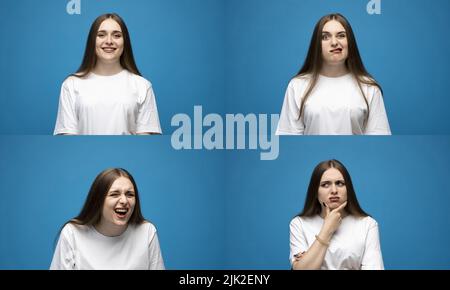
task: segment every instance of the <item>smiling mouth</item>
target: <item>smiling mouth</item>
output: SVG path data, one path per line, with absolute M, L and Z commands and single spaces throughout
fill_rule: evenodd
M 107 53 L 112 53 L 116 51 L 116 48 L 112 48 L 108 47 L 106 48 L 102 48 L 103 51 Z
M 116 215 L 120 218 L 124 218 L 127 214 L 129 210 L 126 208 L 116 208 L 115 211 Z

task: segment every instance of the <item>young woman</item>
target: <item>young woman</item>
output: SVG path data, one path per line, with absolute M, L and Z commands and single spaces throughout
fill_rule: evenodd
M 123 169 L 106 169 L 97 176 L 91 187 L 83 208 L 78 216 L 67 222 L 62 228 L 50 268 L 55 270 L 62 269 L 78 270 L 89 269 L 151 269 L 164 270 L 164 265 L 155 225 L 145 220 L 141 212 L 140 203 L 137 186 L 131 174 Z
M 336 160 L 328 160 L 317 165 L 312 174 L 308 189 L 303 211 L 290 222 L 290 261 L 293 269 L 377 269 L 384 269 L 379 238 L 378 223 L 363 210 L 358 203 L 349 173 L 342 163 Z
M 135 63 L 133 55 L 129 33 L 124 21 L 116 14 L 106 14 L 98 17 L 91 26 L 82 63 L 77 72 L 66 79 L 62 85 L 57 118 L 54 135 L 119 135 L 142 134 L 160 134 L 161 130 L 155 97 L 151 83 L 142 77 Z
M 351 26 L 347 20 L 341 14 L 330 14 L 321 18 L 315 27 L 305 63 L 297 75 L 290 82 L 287 89 L 277 130 L 277 135 L 390 135 L 391 133 L 383 100 L 381 87 L 366 70 L 362 62 Z

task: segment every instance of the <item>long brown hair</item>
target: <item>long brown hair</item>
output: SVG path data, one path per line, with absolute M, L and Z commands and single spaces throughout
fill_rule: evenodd
M 98 175 L 91 186 L 83 207 L 79 214 L 68 222 L 77 225 L 95 225 L 99 223 L 101 219 L 103 206 L 106 196 L 114 181 L 120 177 L 124 177 L 130 180 L 133 185 L 135 193 L 135 205 L 134 210 L 127 224 L 133 224 L 135 225 L 143 223 L 145 220 L 141 211 L 138 189 L 134 179 L 130 173 L 124 169 L 120 168 L 111 168 L 103 171 Z
M 302 77 L 306 77 L 310 78 L 308 87 L 302 99 L 299 114 L 299 118 L 303 116 L 304 107 L 307 99 L 310 95 L 317 83 L 319 74 L 323 64 L 322 53 L 322 36 L 323 28 L 327 22 L 334 20 L 338 21 L 344 28 L 346 32 L 348 44 L 348 56 L 345 62 L 346 67 L 355 78 L 357 82 L 367 107 L 367 113 L 366 120 L 368 119 L 369 111 L 369 106 L 368 101 L 362 89 L 361 84 L 373 85 L 379 88 L 382 93 L 382 88 L 367 71 L 362 61 L 351 25 L 345 17 L 338 13 L 323 16 L 316 25 L 314 29 L 309 48 L 305 62 L 300 70 L 294 78 Z
M 305 217 L 311 217 L 316 215 L 320 215 L 322 210 L 320 203 L 318 200 L 318 192 L 321 178 L 325 171 L 331 168 L 334 168 L 340 171 L 344 178 L 345 183 L 347 192 L 347 200 L 346 211 L 351 215 L 364 217 L 369 216 L 360 206 L 356 196 L 354 188 L 352 183 L 351 178 L 347 170 L 343 164 L 337 160 L 330 160 L 324 161 L 318 164 L 313 171 L 308 188 L 305 202 L 303 210 L 298 216 Z
M 91 26 L 86 45 L 83 59 L 82 63 L 76 73 L 72 74 L 72 76 L 83 77 L 89 74 L 95 67 L 97 62 L 96 47 L 96 40 L 98 31 L 102 22 L 108 19 L 112 19 L 118 23 L 121 28 L 124 41 L 124 47 L 123 52 L 120 58 L 120 63 L 123 68 L 137 75 L 141 76 L 141 75 L 136 65 L 132 49 L 130 36 L 126 25 L 124 21 L 118 14 L 112 13 L 107 13 L 109 14 L 104 14 L 96 18 L 96 19 Z

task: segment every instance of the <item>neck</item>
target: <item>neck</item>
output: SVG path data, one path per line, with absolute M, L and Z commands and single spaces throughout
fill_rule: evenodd
M 324 63 L 320 73 L 321 74 L 327 77 L 340 77 L 346 75 L 348 72 L 348 70 L 344 63 L 336 65 L 325 64 Z
M 108 76 L 116 74 L 122 71 L 123 69 L 121 65 L 120 66 L 120 62 L 106 63 L 99 61 L 97 61 L 97 63 L 93 71 L 94 73 L 99 75 Z
M 119 236 L 125 232 L 128 226 L 129 225 L 126 225 L 120 226 L 108 223 L 102 220 L 96 226 L 95 224 L 95 229 L 100 233 L 103 235 L 111 237 L 118 236 Z

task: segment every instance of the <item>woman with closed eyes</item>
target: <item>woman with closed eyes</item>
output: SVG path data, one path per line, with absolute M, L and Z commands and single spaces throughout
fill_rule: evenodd
M 54 270 L 118 269 L 123 270 L 132 269 L 165 270 L 164 264 L 160 248 L 156 227 L 144 218 L 141 212 L 138 190 L 133 177 L 126 170 L 118 168 L 104 170 L 98 175 L 92 185 L 84 205 L 79 215 L 66 223 L 61 230 L 50 268 Z

